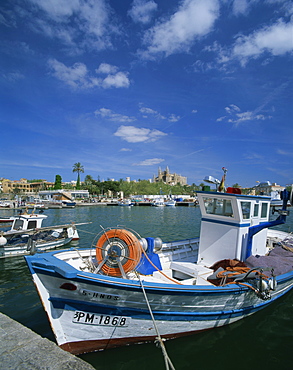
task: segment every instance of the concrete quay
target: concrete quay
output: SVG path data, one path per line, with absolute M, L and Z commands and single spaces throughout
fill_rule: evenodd
M 0 312 L 0 369 L 11 370 L 23 369 L 36 370 L 94 370 L 94 367 L 77 357 L 59 348 L 56 344 L 49 340 L 40 336 L 24 326 L 5 315 Z

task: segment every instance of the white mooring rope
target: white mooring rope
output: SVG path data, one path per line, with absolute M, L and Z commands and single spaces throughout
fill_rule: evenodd
M 138 278 L 140 282 L 145 299 L 151 316 L 157 335 L 157 337 L 155 343 L 160 345 L 164 358 L 166 369 L 169 370 L 169 364 L 172 370 L 175 370 L 175 368 L 172 363 L 170 358 L 169 357 L 164 344 L 165 339 L 161 337 L 160 333 L 159 332 L 153 315 L 147 296 L 141 279 L 140 278 L 139 274 L 137 274 Z

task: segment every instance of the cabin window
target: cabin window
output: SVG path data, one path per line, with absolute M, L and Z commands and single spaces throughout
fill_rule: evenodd
M 242 214 L 243 219 L 249 219 L 250 217 L 251 202 L 241 202 L 241 206 Z
M 34 221 L 32 220 L 28 222 L 28 229 L 32 229 L 37 227 L 37 222 L 35 219 Z
M 268 208 L 268 203 L 262 203 L 261 212 L 261 218 L 267 218 Z
M 14 230 L 18 230 L 23 228 L 23 220 L 17 219 L 19 220 L 15 220 L 14 227 L 13 226 Z
M 254 217 L 258 217 L 259 211 L 259 204 L 255 204 L 254 207 Z
M 205 209 L 207 214 L 211 214 L 224 216 L 229 217 L 233 217 L 233 212 L 232 207 L 231 200 L 229 200 L 218 198 L 204 198 L 204 203 Z

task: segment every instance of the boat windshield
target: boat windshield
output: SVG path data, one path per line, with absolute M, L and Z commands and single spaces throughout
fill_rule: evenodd
M 268 203 L 262 203 L 261 212 L 261 218 L 266 218 L 268 213 Z
M 37 221 L 35 220 L 30 220 L 28 223 L 28 229 L 36 228 L 37 226 Z
M 13 228 L 14 230 L 18 230 L 23 228 L 23 222 L 24 224 L 23 220 L 17 219 L 16 219 L 14 223 Z
M 247 202 L 241 201 L 241 205 L 242 215 L 243 219 L 248 219 L 250 218 L 251 202 Z
M 205 209 L 207 214 L 211 214 L 224 216 L 229 217 L 233 217 L 233 212 L 232 207 L 231 200 L 224 199 L 220 198 L 213 198 L 205 197 L 203 198 Z

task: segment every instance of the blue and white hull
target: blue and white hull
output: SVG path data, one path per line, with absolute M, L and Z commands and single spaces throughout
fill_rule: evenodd
M 104 229 L 98 238 L 94 249 L 65 250 L 25 257 L 37 289 L 59 346 L 72 353 L 79 354 L 129 344 L 157 340 L 159 335 L 164 338 L 174 338 L 233 323 L 264 308 L 289 291 L 293 286 L 293 237 L 284 232 L 266 229 L 284 221 L 285 209 L 277 220 L 269 222 L 269 198 L 248 196 L 232 193 L 198 192 L 202 216 L 200 238 L 164 243 L 158 238 L 143 238 L 129 230 L 118 228 Z
M 253 290 L 248 287 L 233 284 L 226 286 L 198 285 L 172 284 L 152 282 L 156 278 L 142 277 L 142 281 L 136 280 L 120 279 L 82 271 L 83 263 L 80 256 L 88 256 L 92 252 L 80 249 L 79 254 L 73 250 L 58 252 L 53 252 L 42 255 L 30 256 L 26 258 L 36 286 L 48 316 L 58 344 L 64 349 L 72 353 L 77 354 L 135 343 L 154 341 L 157 335 L 142 289 L 143 286 L 155 320 L 156 325 L 162 337 L 167 338 L 174 338 L 225 325 L 232 323 L 264 308 L 292 288 L 293 284 L 293 273 L 286 274 L 278 277 L 276 290 L 271 292 L 271 299 L 263 300 L 257 296 Z M 77 269 L 72 266 L 76 265 L 80 258 L 80 264 Z

